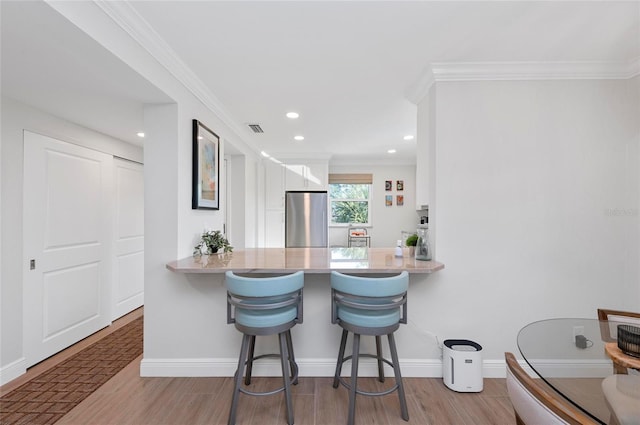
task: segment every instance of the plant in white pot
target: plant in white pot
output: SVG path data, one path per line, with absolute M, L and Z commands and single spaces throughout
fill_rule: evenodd
M 410 254 L 409 254 L 412 258 L 415 254 L 415 248 L 417 244 L 418 239 L 418 235 L 417 234 L 413 234 L 406 238 L 405 244 L 410 248 Z
M 233 248 L 225 236 L 218 230 L 205 230 L 201 236 L 201 240 L 194 248 L 194 255 L 207 255 L 216 253 L 221 250 L 224 252 L 232 252 Z

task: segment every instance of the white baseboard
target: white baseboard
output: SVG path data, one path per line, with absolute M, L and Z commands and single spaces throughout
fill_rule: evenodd
M 216 359 L 208 358 L 190 359 L 142 359 L 140 366 L 140 376 L 145 377 L 229 377 L 233 376 L 237 367 L 237 359 Z M 604 377 L 610 375 L 612 366 L 608 360 L 596 360 L 580 363 L 558 360 L 546 362 L 543 366 L 546 375 L 553 377 Z M 443 376 L 441 359 L 406 359 L 400 360 L 403 377 L 420 377 L 439 378 Z M 332 377 L 335 370 L 335 358 L 320 359 L 298 358 L 299 376 L 322 377 Z M 26 358 L 21 358 L 0 369 L 0 385 L 3 385 L 26 373 Z M 274 359 L 266 359 L 255 362 L 253 376 L 279 376 L 281 372 L 279 360 Z M 504 378 L 506 374 L 505 364 L 504 360 L 483 360 L 483 378 Z M 360 360 L 359 376 L 377 376 L 377 367 L 375 361 L 369 358 Z M 526 364 L 521 362 L 524 369 L 530 374 L 534 375 L 532 369 Z M 389 366 L 385 365 L 385 373 L 391 377 L 393 373 Z M 343 375 L 349 373 L 351 367 L 347 364 L 343 369 Z
M 144 377 L 229 377 L 233 376 L 237 367 L 237 359 L 142 359 L 140 367 L 140 374 Z M 611 373 L 611 362 L 606 360 L 596 360 L 585 362 L 568 362 L 564 360 L 546 361 L 541 367 L 545 370 L 545 375 L 551 377 L 605 377 Z M 438 359 L 400 359 L 402 377 L 418 377 L 439 378 L 443 376 L 442 360 Z M 320 377 L 332 377 L 335 370 L 335 358 L 298 358 L 299 376 Z M 282 371 L 278 359 L 263 359 L 254 363 L 253 376 L 280 376 Z M 484 378 L 506 378 L 506 369 L 505 360 L 483 360 L 482 372 Z M 366 358 L 360 360 L 359 375 L 372 377 L 377 375 L 377 365 L 373 359 Z M 533 370 L 522 361 L 523 368 L 531 375 L 535 376 Z M 385 365 L 385 372 L 388 376 L 392 376 L 393 372 L 389 366 Z M 346 364 L 343 370 L 343 375 L 350 373 L 350 365 Z
M 574 360 L 569 360 L 559 359 L 555 360 L 535 361 L 537 371 L 542 372 L 547 377 L 580 378 L 603 378 L 610 375 L 613 369 L 611 361 L 606 359 Z M 528 364 L 522 364 L 523 368 L 534 377 L 536 375 Z
M 0 368 L 0 386 L 5 384 L 9 382 L 26 373 L 26 358 L 23 357 L 7 365 Z
M 233 376 L 237 367 L 237 359 L 143 359 L 140 366 L 140 374 L 144 377 L 228 377 Z M 438 359 L 407 359 L 400 361 L 403 377 L 442 377 L 442 361 Z M 335 373 L 336 360 L 332 358 L 323 359 L 298 358 L 299 376 L 330 377 Z M 253 369 L 253 376 L 280 376 L 282 367 L 277 359 L 263 359 L 255 363 Z M 487 378 L 505 378 L 505 360 L 484 360 L 483 365 L 483 376 Z M 371 359 L 361 359 L 359 369 L 359 376 L 377 376 L 376 362 Z M 391 377 L 393 373 L 389 366 L 385 366 L 387 375 Z M 351 367 L 347 364 L 343 369 L 343 373 L 349 373 Z

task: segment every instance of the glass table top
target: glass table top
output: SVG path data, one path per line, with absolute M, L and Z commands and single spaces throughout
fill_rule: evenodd
M 522 356 L 532 369 L 539 376 L 559 393 L 600 423 L 605 424 L 610 423 L 611 414 L 603 390 L 603 382 L 605 378 L 614 375 L 613 363 L 605 351 L 605 344 L 615 342 L 617 325 L 624 322 L 601 321 L 592 319 L 561 318 L 563 319 L 549 319 L 531 323 L 520 330 L 517 339 L 518 347 Z M 635 377 L 630 379 L 634 387 L 636 378 L 640 390 L 640 375 L 632 369 L 628 374 Z M 635 392 L 631 391 L 630 397 L 637 398 L 638 414 L 640 419 L 640 391 Z M 584 339 L 580 338 L 576 339 L 576 335 L 583 335 Z

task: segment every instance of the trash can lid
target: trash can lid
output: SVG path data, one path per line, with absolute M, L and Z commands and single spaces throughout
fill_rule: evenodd
M 443 342 L 444 345 L 450 349 L 456 351 L 482 351 L 482 346 L 475 342 L 470 340 L 462 339 L 448 339 Z

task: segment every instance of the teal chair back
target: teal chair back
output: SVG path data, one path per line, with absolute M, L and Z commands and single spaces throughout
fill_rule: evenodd
M 236 323 L 236 327 L 242 327 L 243 331 L 249 328 L 262 328 L 266 334 L 288 324 L 299 323 L 303 322 L 302 295 L 304 283 L 304 273 L 301 271 L 288 275 L 272 277 L 249 277 L 239 276 L 228 270 L 225 276 L 225 283 L 227 290 L 227 323 Z
M 389 277 L 362 277 L 348 275 L 333 271 L 331 275 L 332 299 L 332 323 L 343 322 L 359 328 L 383 328 L 396 326 L 400 323 L 407 323 L 407 311 L 406 296 L 409 280 L 406 270 L 398 275 Z

